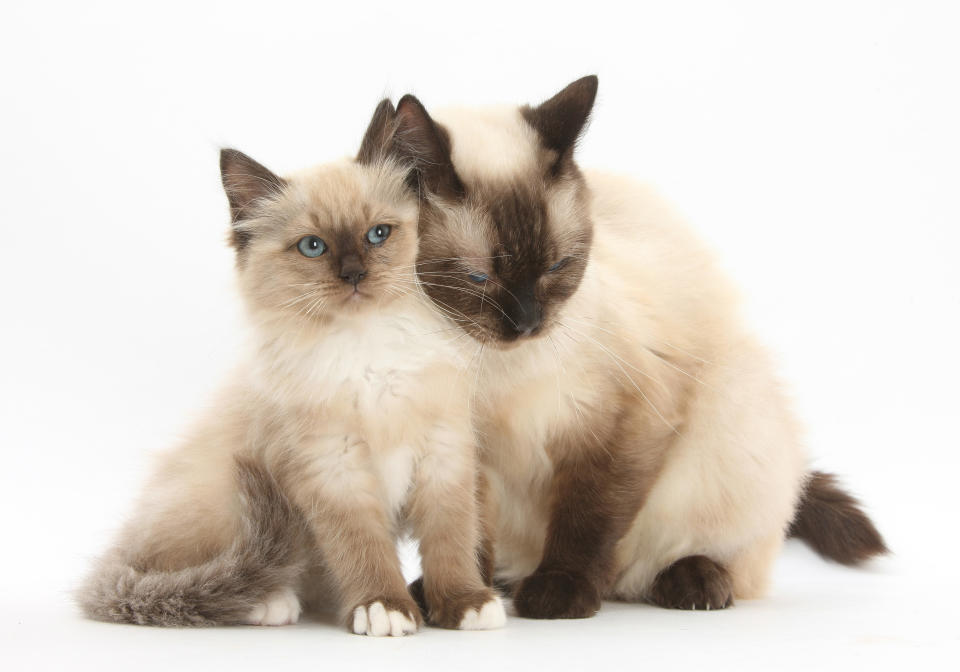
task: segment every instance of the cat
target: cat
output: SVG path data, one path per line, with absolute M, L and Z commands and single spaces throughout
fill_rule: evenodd
M 220 166 L 232 218 L 230 240 L 235 252 L 239 284 L 253 331 L 251 353 L 187 441 L 162 459 L 131 521 L 77 595 L 84 612 L 94 619 L 154 625 L 285 624 L 297 622 L 302 606 L 339 605 L 341 616 L 355 634 L 402 636 L 417 631 L 422 614 L 407 589 L 396 551 L 397 534 L 408 524 L 421 546 L 427 622 L 445 628 L 490 629 L 506 623 L 502 600 L 480 577 L 475 551 L 479 542 L 476 451 L 462 361 L 444 329 L 446 325 L 415 285 L 418 203 L 404 181 L 409 168 L 385 156 L 383 149 L 394 120 L 394 107 L 387 99 L 378 106 L 356 157 L 282 178 L 237 150 L 222 150 Z
M 858 503 L 827 474 L 809 473 L 800 431 L 768 356 L 739 318 L 736 295 L 704 246 L 651 190 L 627 178 L 579 170 L 573 154 L 593 107 L 599 81 L 593 75 L 574 82 L 541 105 L 441 111 L 433 118 L 412 94 L 398 101 L 393 157 L 416 164 L 410 185 L 421 197 L 418 272 L 422 285 L 440 311 L 474 341 L 475 419 L 481 450 L 485 527 L 481 569 L 511 591 L 518 615 L 535 618 L 580 618 L 595 615 L 603 598 L 647 602 L 667 608 L 716 610 L 765 593 L 772 564 L 788 532 L 805 539 L 827 557 L 851 565 L 887 551 L 884 541 Z

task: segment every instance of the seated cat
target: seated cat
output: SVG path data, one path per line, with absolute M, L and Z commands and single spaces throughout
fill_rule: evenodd
M 766 353 L 741 320 L 734 292 L 707 250 L 650 190 L 626 178 L 579 170 L 573 152 L 595 101 L 597 77 L 584 77 L 539 106 L 448 111 L 433 119 L 413 95 L 399 101 L 393 155 L 418 165 L 411 185 L 421 196 L 418 277 L 440 311 L 481 346 L 470 374 L 476 377 L 474 409 L 481 454 L 488 527 L 482 562 L 485 574 L 513 587 L 516 612 L 533 618 L 576 618 L 594 615 L 605 597 L 682 609 L 723 609 L 736 599 L 761 596 L 788 528 L 837 561 L 853 564 L 886 550 L 882 539 L 858 505 L 825 474 L 810 474 L 798 427 Z
M 417 289 L 414 270 L 418 245 L 417 200 L 404 184 L 409 167 L 383 156 L 382 143 L 394 124 L 394 106 L 384 100 L 376 111 L 357 157 L 281 178 L 237 150 L 223 150 L 220 168 L 232 215 L 231 236 L 239 282 L 253 331 L 252 350 L 189 440 L 162 459 L 131 521 L 77 596 L 87 616 L 102 620 L 155 625 L 282 624 L 297 622 L 303 600 L 314 606 L 335 604 L 354 633 L 398 636 L 416 632 L 421 614 L 407 590 L 396 551 L 397 535 L 407 524 L 420 541 L 428 622 L 445 628 L 482 629 L 503 626 L 506 617 L 499 596 L 482 581 L 475 555 L 479 534 L 476 495 L 477 466 L 463 358 L 454 346 L 444 321 Z

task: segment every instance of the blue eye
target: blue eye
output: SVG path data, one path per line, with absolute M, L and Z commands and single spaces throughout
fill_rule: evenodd
M 488 274 L 481 272 L 472 272 L 468 274 L 469 279 L 475 283 L 485 283 L 489 278 Z
M 547 271 L 551 273 L 559 270 L 565 266 L 570 260 L 570 257 L 566 257 L 553 264 Z
M 306 236 L 299 240 L 297 247 L 300 253 L 309 258 L 315 258 L 321 256 L 327 250 L 327 246 L 323 240 L 316 236 Z
M 389 237 L 392 228 L 390 225 L 380 224 L 382 225 L 377 225 L 368 230 L 366 237 L 369 242 L 374 245 L 379 245 Z

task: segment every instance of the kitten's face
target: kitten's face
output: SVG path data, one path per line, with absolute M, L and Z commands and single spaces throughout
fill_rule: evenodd
M 563 304 L 576 292 L 586 269 L 592 238 L 592 225 L 588 215 L 586 183 L 573 161 L 573 147 L 588 118 L 596 92 L 596 78 L 588 77 L 575 82 L 540 107 L 515 109 L 499 117 L 488 115 L 448 129 L 434 122 L 415 98 L 405 96 L 397 107 L 398 128 L 408 143 L 399 149 L 413 149 L 411 159 L 418 164 L 418 190 L 426 196 L 421 205 L 420 228 L 421 241 L 417 269 L 421 285 L 438 307 L 476 340 L 504 349 L 546 333 L 557 320 Z
M 358 160 L 326 165 L 284 180 L 236 150 L 224 150 L 221 156 L 222 175 L 233 213 L 232 241 L 236 249 L 242 291 L 251 310 L 260 315 L 289 318 L 296 321 L 326 321 L 384 305 L 412 291 L 417 250 L 417 202 L 405 183 L 407 172 L 388 159 L 362 155 Z M 380 115 L 383 123 L 391 123 L 393 107 L 379 107 L 367 135 L 382 132 L 376 127 Z

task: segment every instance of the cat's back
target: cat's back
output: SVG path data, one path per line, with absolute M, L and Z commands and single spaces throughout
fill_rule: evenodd
M 658 322 L 682 329 L 695 327 L 702 330 L 713 324 L 713 329 L 728 330 L 739 322 L 739 299 L 733 285 L 718 265 L 713 253 L 654 187 L 629 177 L 598 171 L 584 171 L 590 194 L 590 211 L 594 226 L 594 242 L 591 258 L 592 274 L 605 285 L 614 287 L 623 302 L 640 306 L 645 315 L 654 316 Z

